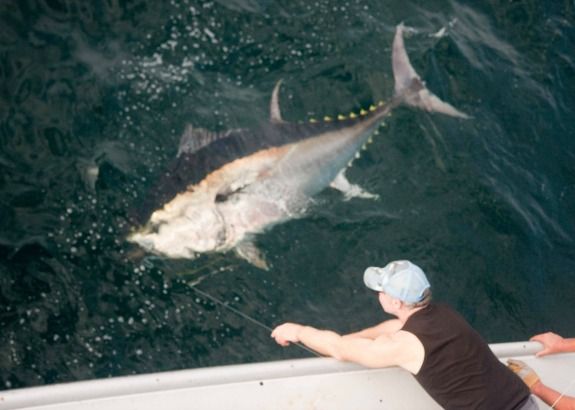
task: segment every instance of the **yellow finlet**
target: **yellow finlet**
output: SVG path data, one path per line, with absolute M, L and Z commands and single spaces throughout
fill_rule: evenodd
M 364 116 L 368 114 L 368 110 L 367 112 L 366 110 L 362 108 L 360 111 L 360 115 Z
M 328 116 L 326 116 L 322 119 L 326 122 L 331 122 L 332 120 L 332 118 Z
M 352 111 L 349 115 L 349 118 L 352 119 L 353 119 L 357 118 L 357 115 L 353 112 Z
M 337 118 L 339 120 L 345 120 L 346 118 L 346 116 L 342 114 L 339 114 Z
M 309 121 L 311 123 L 315 123 L 318 121 L 316 119 L 312 118 L 310 118 Z
M 376 110 L 376 106 L 374 105 L 370 105 L 369 110 L 370 111 L 372 112 Z

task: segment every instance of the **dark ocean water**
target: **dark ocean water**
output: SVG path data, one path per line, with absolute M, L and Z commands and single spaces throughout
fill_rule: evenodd
M 551 330 L 574 337 L 575 255 L 575 47 L 575 4 L 571 1 L 455 1 L 309 0 L 127 1 L 3 0 L 0 11 L 0 389 L 138 373 L 309 356 L 298 348 L 281 349 L 271 341 L 268 332 L 198 295 L 187 285 L 188 281 L 271 327 L 287 319 L 347 332 L 385 319 L 373 294 L 364 288 L 361 279 L 364 268 L 408 257 L 428 271 L 436 299 L 452 303 L 489 342 L 524 340 L 536 332 Z M 474 117 L 466 122 L 403 108 L 395 112 L 379 135 L 348 172 L 350 180 L 381 196 L 379 200 L 342 200 L 340 193 L 325 190 L 305 217 L 279 225 L 257 238 L 272 267 L 267 273 L 229 254 L 204 256 L 187 262 L 135 257 L 125 239 L 129 214 L 177 152 L 179 138 L 187 123 L 214 130 L 254 126 L 267 118 L 270 93 L 277 79 L 285 79 L 281 99 L 284 118 L 293 121 L 358 110 L 393 93 L 390 55 L 394 26 L 402 22 L 415 29 L 405 42 L 413 63 L 432 91 Z M 433 36 L 445 27 L 445 36 Z

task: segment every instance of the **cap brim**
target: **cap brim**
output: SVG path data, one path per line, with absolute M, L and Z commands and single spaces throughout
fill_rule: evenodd
M 381 274 L 382 276 L 381 268 L 374 267 L 370 267 L 365 270 L 364 275 L 364 282 L 365 286 L 372 290 L 380 292 L 383 291 L 383 287 L 381 285 Z

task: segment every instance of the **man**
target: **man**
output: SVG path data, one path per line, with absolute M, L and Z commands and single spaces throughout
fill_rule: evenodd
M 272 335 L 278 344 L 286 347 L 290 343 L 300 342 L 321 354 L 375 368 L 398 366 L 410 372 L 437 403 L 447 409 L 538 409 L 537 405 L 523 382 L 499 361 L 476 331 L 471 328 L 461 316 L 445 305 L 432 303 L 430 285 L 425 274 L 419 267 L 408 261 L 394 261 L 383 268 L 371 267 L 364 272 L 364 282 L 367 287 L 378 292 L 380 303 L 384 311 L 397 317 L 370 328 L 345 336 L 333 332 L 293 323 L 282 324 L 273 330 Z
M 558 410 L 575 410 L 575 397 L 565 395 L 566 391 L 561 393 L 549 387 L 541 382 L 537 373 L 521 360 L 508 359 L 508 367 L 520 377 L 528 387 L 532 393 L 541 399 L 552 408 Z M 530 340 L 539 342 L 543 345 L 543 349 L 536 354 L 537 357 L 542 357 L 551 354 L 558 353 L 575 352 L 575 338 L 564 338 L 552 332 L 534 335 Z M 568 390 L 573 387 L 574 379 L 567 389 Z

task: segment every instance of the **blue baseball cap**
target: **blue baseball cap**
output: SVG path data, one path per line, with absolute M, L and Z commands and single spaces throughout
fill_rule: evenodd
M 416 265 L 406 260 L 392 261 L 383 268 L 377 267 L 370 267 L 365 270 L 364 275 L 364 282 L 367 287 L 378 292 L 383 292 L 391 296 L 407 303 L 416 303 L 422 301 L 425 290 L 431 287 L 423 270 Z

